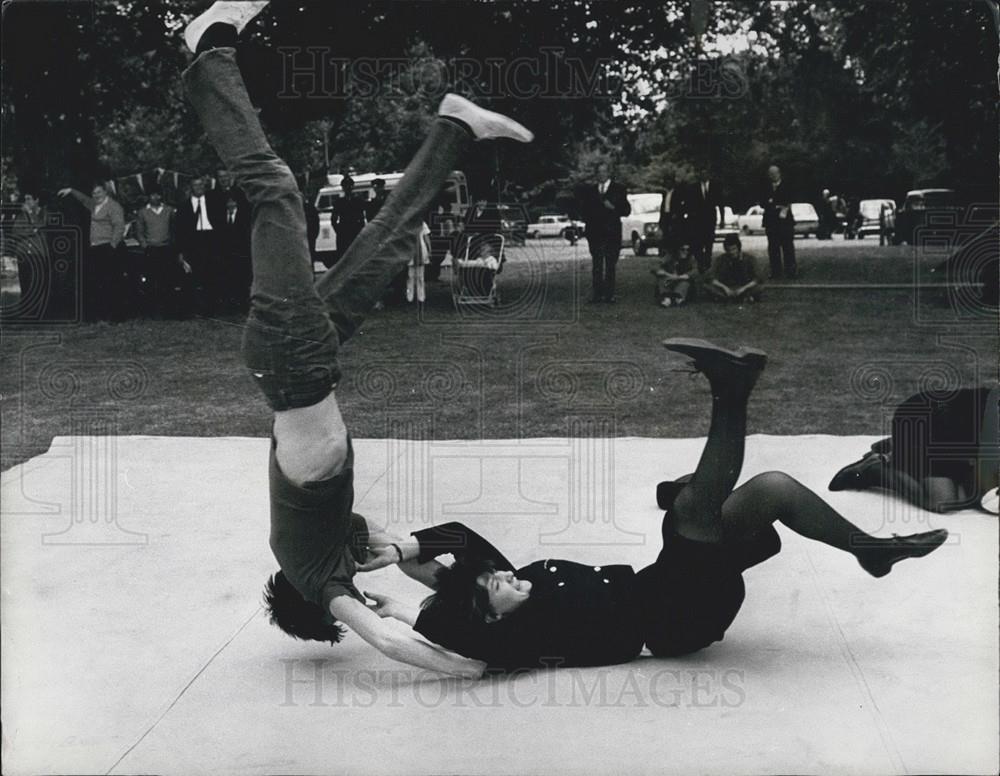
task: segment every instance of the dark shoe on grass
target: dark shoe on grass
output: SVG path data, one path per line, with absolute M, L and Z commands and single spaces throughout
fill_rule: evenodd
M 895 563 L 906 558 L 923 557 L 941 546 L 948 537 L 948 531 L 943 528 L 931 531 L 907 536 L 893 535 L 891 539 L 882 540 L 879 545 L 863 551 L 858 557 L 859 564 L 870 574 L 877 578 L 887 575 Z

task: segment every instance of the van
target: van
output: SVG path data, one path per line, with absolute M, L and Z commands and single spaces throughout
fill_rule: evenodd
M 318 212 L 320 225 L 319 234 L 316 240 L 315 249 L 318 254 L 333 252 L 337 250 L 336 237 L 332 221 L 336 201 L 342 196 L 341 182 L 344 175 L 328 175 L 328 185 L 320 189 L 315 200 L 315 207 Z M 443 188 L 447 193 L 450 211 L 458 220 L 464 219 L 470 204 L 469 192 L 466 177 L 462 171 L 453 171 L 447 177 Z M 369 200 L 373 198 L 372 182 L 377 179 L 385 181 L 386 192 L 391 193 L 399 184 L 403 176 L 403 172 L 365 173 L 350 176 L 354 182 L 353 196 L 363 200 Z

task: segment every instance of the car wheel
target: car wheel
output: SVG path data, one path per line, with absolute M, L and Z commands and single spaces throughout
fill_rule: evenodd
M 540 235 L 539 230 L 538 232 L 537 230 L 532 232 L 529 236 L 533 239 L 539 239 Z
M 741 232 L 745 235 L 749 235 L 750 233 L 750 229 L 747 225 L 743 225 L 741 228 Z
M 642 240 L 637 236 L 633 236 L 632 246 L 633 252 L 636 256 L 642 257 L 646 255 L 646 247 Z

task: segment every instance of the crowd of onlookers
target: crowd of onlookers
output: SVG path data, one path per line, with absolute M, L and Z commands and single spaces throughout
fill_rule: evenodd
M 206 176 L 193 179 L 187 189 L 168 203 L 158 185 L 148 186 L 135 212 L 128 214 L 112 193 L 111 185 L 104 181 L 95 182 L 88 193 L 63 187 L 46 207 L 34 191 L 21 194 L 18 202 L 5 204 L 3 212 L 3 255 L 16 258 L 21 302 L 6 313 L 33 319 L 52 319 L 70 315 L 92 321 L 105 320 L 115 321 L 137 316 L 182 318 L 194 315 L 217 315 L 247 310 L 251 281 L 249 204 L 227 171 L 221 170 L 214 179 Z M 66 225 L 79 224 L 78 230 L 68 229 Z

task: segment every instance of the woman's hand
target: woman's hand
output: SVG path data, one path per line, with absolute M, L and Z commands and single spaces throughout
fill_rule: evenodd
M 365 562 L 361 564 L 358 564 L 356 568 L 358 572 L 369 572 L 399 563 L 402 558 L 397 545 L 393 544 L 386 544 L 377 546 L 369 546 Z
M 376 603 L 367 605 L 370 609 L 381 618 L 398 618 L 397 616 L 400 605 L 399 601 L 389 596 L 370 592 L 366 590 L 363 594 Z

